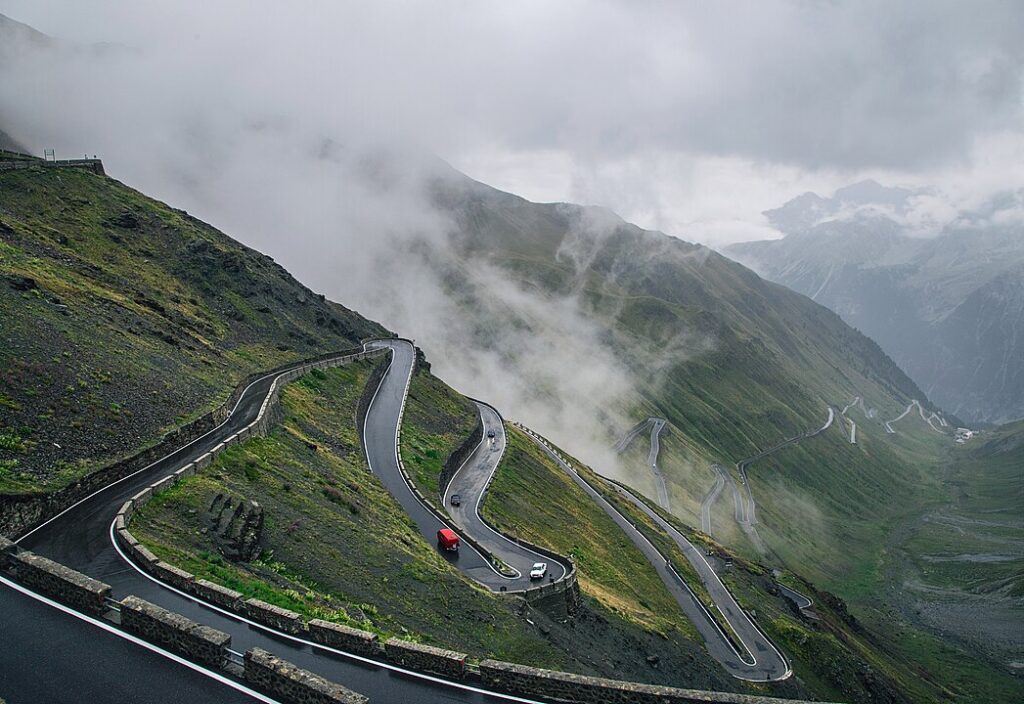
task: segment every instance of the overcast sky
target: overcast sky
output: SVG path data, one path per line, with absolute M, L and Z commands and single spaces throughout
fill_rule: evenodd
M 231 121 L 283 123 L 342 139 L 357 133 L 374 139 L 411 141 L 435 152 L 475 178 L 535 200 L 601 204 L 642 225 L 711 244 L 773 235 L 759 212 L 809 189 L 824 193 L 866 176 L 909 186 L 938 185 L 952 200 L 970 202 L 994 190 L 1024 185 L 1024 2 L 610 2 L 287 3 L 243 0 L 194 3 L 124 0 L 0 0 L 0 12 L 51 35 L 85 43 L 112 42 L 140 49 L 137 67 L 120 65 L 105 82 L 84 69 L 55 82 L 36 78 L 0 89 L 0 117 L 21 130 L 36 149 L 44 143 L 120 157 L 95 128 L 80 130 L 77 143 L 64 132 L 70 114 L 102 113 L 101 104 L 116 105 L 118 115 L 102 116 L 126 140 L 144 130 L 191 131 L 204 153 L 232 156 Z M 155 150 L 160 140 L 147 134 L 139 143 Z M 45 116 L 33 99 L 53 108 Z

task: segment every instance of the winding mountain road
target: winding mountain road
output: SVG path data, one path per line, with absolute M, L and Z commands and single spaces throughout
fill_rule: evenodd
M 19 538 L 19 545 L 109 584 L 117 596 L 133 594 L 232 636 L 232 647 L 239 651 L 258 646 L 358 692 L 372 693 L 374 703 L 465 702 L 534 701 L 487 691 L 471 684 L 446 680 L 315 644 L 299 636 L 281 633 L 234 613 L 199 600 L 144 573 L 114 542 L 114 517 L 121 504 L 136 493 L 206 453 L 255 421 L 276 380 L 290 370 L 284 369 L 257 379 L 245 389 L 226 421 L 203 436 L 133 474 L 98 491 Z M 593 487 L 559 460 L 560 465 L 619 525 L 652 562 L 669 589 L 707 641 L 709 651 L 733 677 L 754 681 L 773 681 L 788 678 L 792 672 L 784 657 L 741 609 L 702 554 L 648 505 L 620 486 L 616 489 L 663 527 L 698 572 L 714 602 L 742 644 L 738 650 L 698 598 L 649 541 Z M 363 424 L 364 444 L 370 468 L 409 514 L 425 538 L 433 542 L 437 529 L 447 524 L 419 500 L 402 474 L 398 452 L 398 435 L 416 355 L 412 344 L 401 339 L 368 342 L 366 350 L 389 348 L 390 363 L 371 401 Z M 510 578 L 498 572 L 484 555 L 467 546 L 457 555 L 446 553 L 458 569 L 490 589 L 516 589 L 530 583 L 522 568 L 538 560 L 535 554 L 495 533 L 480 519 L 477 508 L 501 456 L 506 440 L 500 416 L 484 403 L 479 405 L 486 437 L 452 480 L 471 500 L 465 503 L 474 510 L 457 512 L 452 519 L 521 574 Z M 144 665 L 166 672 L 168 678 L 192 677 L 184 686 L 201 698 L 229 701 L 254 697 L 270 702 L 231 677 L 172 660 L 155 660 Z M 70 683 L 77 671 L 67 668 L 66 653 L 47 650 L 33 668 L 36 676 Z M 119 689 L 103 687 L 103 677 L 83 682 L 74 692 L 95 702 L 124 701 Z M 90 651 L 110 647 L 101 623 L 82 630 L 80 645 Z M 32 639 L 21 617 L 0 608 L 0 625 L 5 635 L 17 631 L 19 639 Z M 31 678 L 20 678 L 21 699 L 32 700 L 40 689 L 32 690 Z M 132 643 L 119 646 L 133 652 L 132 658 L 144 658 L 145 645 Z M 4 600 L 20 599 L 6 590 L 22 591 L 3 582 L 0 587 Z M 547 558 L 554 579 L 567 567 Z M 226 688 L 212 697 L 198 693 L 209 687 Z M 52 614 L 50 620 L 75 618 L 67 614 Z M 185 675 L 186 668 L 212 682 Z M 495 430 L 494 443 L 487 439 L 487 429 Z
M 529 572 L 534 563 L 545 562 L 548 566 L 548 574 L 544 581 L 561 580 L 568 572 L 567 566 L 559 561 L 518 544 L 493 529 L 480 515 L 480 507 L 488 486 L 504 453 L 507 441 L 502 418 L 495 409 L 484 403 L 476 402 L 483 428 L 481 441 L 453 477 L 443 497 L 446 508 L 456 526 L 470 535 L 488 551 L 499 558 L 519 574 L 519 578 L 507 581 L 509 587 L 522 588 L 530 585 Z M 461 499 L 459 506 L 451 505 L 450 496 L 458 494 Z
M 493 409 L 479 403 L 485 424 L 484 441 L 488 440 L 486 430 L 495 430 L 495 444 L 481 443 L 451 482 L 465 491 L 461 495 L 468 510 L 458 512 L 458 518 L 451 521 L 443 520 L 417 497 L 399 466 L 397 437 L 415 361 L 415 349 L 409 341 L 395 339 L 368 343 L 371 349 L 391 349 L 391 361 L 367 411 L 363 434 L 367 458 L 371 469 L 414 522 L 422 535 L 430 544 L 437 544 L 437 531 L 442 528 L 462 528 L 486 549 L 515 570 L 516 576 L 507 576 L 494 566 L 489 558 L 464 540 L 458 552 L 438 551 L 460 571 L 493 591 L 525 589 L 535 583 L 529 579 L 529 566 L 538 561 L 548 562 L 550 574 L 557 579 L 565 574 L 567 566 L 546 557 L 542 557 L 496 533 L 479 518 L 477 505 L 501 457 L 505 444 L 505 436 L 500 417 Z
M 374 704 L 443 703 L 459 702 L 488 703 L 530 700 L 493 693 L 463 682 L 453 682 L 318 645 L 300 637 L 283 634 L 192 597 L 145 574 L 125 556 L 113 540 L 114 516 L 122 503 L 143 489 L 199 457 L 254 421 L 276 378 L 288 369 L 258 379 L 246 388 L 228 419 L 209 433 L 126 478 L 109 485 L 21 537 L 19 545 L 109 584 L 117 596 L 132 594 L 231 635 L 233 648 L 240 651 L 257 646 L 358 692 L 371 694 Z M 108 684 L 108 677 L 98 671 L 92 679 L 75 680 L 75 671 L 67 669 L 68 654 L 48 642 L 33 665 L 33 678 L 4 676 L 5 694 L 15 701 L 40 701 L 40 692 L 48 691 L 46 682 L 33 684 L 36 679 L 78 684 L 67 692 L 70 702 L 85 699 L 96 704 L 137 700 L 121 697 L 122 689 Z M 396 353 L 367 416 L 367 427 L 373 434 L 366 446 L 378 471 L 388 458 L 397 464 L 396 434 L 413 357 L 412 345 L 386 341 Z M 170 681 L 182 676 L 182 691 L 204 692 L 202 682 L 189 683 L 188 666 L 168 660 L 148 662 L 145 647 L 129 643 L 122 648 L 140 662 L 139 677 L 150 668 L 167 668 L 168 678 L 154 677 L 154 682 L 167 681 L 169 698 L 179 702 L 177 689 Z M 4 650 L 35 637 L 26 622 L 16 611 L 0 608 L 0 625 Z M 88 652 L 109 647 L 109 634 L 95 625 L 77 630 L 79 647 Z M 493 580 L 499 580 L 477 553 L 466 551 L 459 558 L 459 567 Z M 197 696 L 196 700 L 235 701 L 235 690 L 224 686 L 223 694 Z M 72 628 L 72 614 L 51 615 L 51 619 L 63 619 L 63 628 Z M 6 584 L 0 584 L 0 592 L 8 604 L 13 598 Z
M 615 450 L 621 455 L 645 427 L 651 425 L 650 442 L 650 448 L 648 458 L 648 465 L 651 469 L 655 482 L 658 504 L 670 512 L 670 497 L 665 477 L 657 462 L 660 451 L 660 437 L 666 426 L 667 420 L 663 418 L 651 417 L 631 428 L 614 446 Z
M 745 519 L 745 503 L 731 474 L 717 462 L 710 466 L 716 475 L 715 482 L 711 489 L 702 501 L 701 510 L 701 528 L 704 533 L 713 536 L 711 511 L 725 485 L 729 484 L 734 503 L 734 516 L 737 523 L 742 523 Z
M 705 640 L 709 652 L 734 678 L 752 681 L 775 681 L 787 679 L 793 673 L 785 657 L 739 605 L 702 553 L 654 509 L 623 486 L 609 480 L 608 485 L 651 518 L 676 544 L 696 571 L 715 605 L 739 640 L 742 650 L 737 648 L 705 606 L 663 555 L 626 516 L 621 513 L 593 486 L 565 461 L 540 437 L 527 430 L 529 437 L 565 471 L 574 482 L 611 517 L 650 562 L 669 591 Z
M 818 429 L 798 435 L 783 441 L 751 457 L 741 460 L 736 465 L 741 477 L 746 496 L 746 505 L 743 523 L 752 528 L 757 525 L 756 510 L 756 504 L 752 495 L 748 474 L 748 469 L 751 464 L 782 449 L 814 437 L 822 433 L 830 427 L 834 421 L 835 415 L 834 409 L 829 405 L 826 422 Z
M 899 421 L 909 414 L 916 405 L 921 419 L 927 423 L 932 430 L 941 434 L 945 434 L 941 427 L 948 427 L 947 421 L 933 411 L 926 417 L 925 410 L 918 400 L 913 399 L 904 411 L 899 416 L 883 423 L 888 434 L 892 434 L 896 433 L 891 424 Z M 933 419 L 939 421 L 940 427 L 935 426 Z

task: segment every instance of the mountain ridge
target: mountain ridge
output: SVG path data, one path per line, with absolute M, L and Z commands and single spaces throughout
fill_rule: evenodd
M 873 337 L 944 409 L 974 423 L 1000 423 L 1024 417 L 1024 364 L 1013 351 L 1021 348 L 1019 321 L 1024 314 L 1024 294 L 1016 284 L 1024 270 L 1024 252 L 1019 215 L 1023 195 L 1010 191 L 971 211 L 960 211 L 951 222 L 929 236 L 915 235 L 904 216 L 922 190 L 880 188 L 887 193 L 888 202 L 868 201 L 869 213 L 841 213 L 842 205 L 836 198 L 819 201 L 829 205 L 810 216 L 807 201 L 798 199 L 767 213 L 786 234 L 783 239 L 734 244 L 723 251 L 771 278 L 835 310 L 845 321 Z

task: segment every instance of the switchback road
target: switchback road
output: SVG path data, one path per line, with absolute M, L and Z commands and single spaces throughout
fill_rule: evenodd
M 560 580 L 567 572 L 567 567 L 562 563 L 516 543 L 494 530 L 484 521 L 479 512 L 486 490 L 503 455 L 506 445 L 506 436 L 503 422 L 496 410 L 486 404 L 476 402 L 483 426 L 482 440 L 453 477 L 444 496 L 444 503 L 451 518 L 458 527 L 469 534 L 489 552 L 497 556 L 521 576 L 516 580 L 508 580 L 509 588 L 521 588 L 530 584 L 529 571 L 534 563 L 545 562 L 548 566 L 548 574 L 543 581 Z M 451 505 L 452 495 L 459 495 L 461 500 L 458 506 Z
M 741 651 L 737 648 L 701 601 L 665 558 L 630 520 L 616 509 L 604 496 L 556 453 L 545 441 L 530 433 L 530 437 L 568 474 L 573 481 L 613 519 L 651 563 L 672 595 L 705 640 L 709 652 L 733 677 L 750 681 L 776 681 L 788 678 L 793 673 L 784 656 L 761 631 L 736 601 L 702 553 L 658 513 L 634 494 L 615 482 L 607 484 L 646 514 L 665 531 L 697 572 L 716 607 L 740 641 Z
M 370 343 L 370 348 L 389 348 L 392 354 L 390 365 L 369 406 L 364 425 L 364 443 L 371 470 L 382 482 L 414 522 L 422 535 L 432 545 L 437 543 L 437 530 L 453 525 L 439 517 L 416 496 L 399 467 L 397 449 L 398 430 L 415 361 L 415 350 L 412 344 L 403 340 L 386 340 Z M 522 589 L 531 586 L 528 567 L 538 561 L 547 561 L 556 579 L 565 573 L 565 566 L 548 558 L 543 559 L 497 534 L 483 523 L 476 511 L 476 504 L 499 461 L 506 441 L 499 416 L 489 407 L 484 422 L 489 422 L 488 429 L 495 429 L 496 441 L 500 429 L 500 442 L 495 453 L 488 447 L 480 446 L 463 468 L 466 472 L 459 481 L 467 483 L 467 505 L 473 495 L 471 512 L 460 512 L 459 516 L 475 529 L 466 531 L 478 542 L 516 570 L 517 576 L 506 576 L 483 554 L 464 541 L 458 552 L 440 551 L 452 564 L 465 574 L 493 591 Z
M 372 695 L 373 704 L 389 704 L 470 702 L 491 704 L 503 701 L 527 701 L 493 693 L 466 684 L 447 681 L 313 644 L 299 637 L 286 635 L 204 602 L 157 581 L 134 566 L 113 542 L 113 520 L 122 503 L 143 489 L 199 457 L 254 421 L 278 373 L 265 376 L 246 387 L 229 419 L 209 433 L 138 472 L 99 491 L 58 516 L 34 529 L 17 542 L 23 547 L 109 584 L 117 596 L 132 594 L 232 636 L 232 648 L 241 651 L 257 646 L 358 692 Z M 395 435 L 411 364 L 412 347 L 407 343 L 395 345 L 397 365 L 385 380 L 373 405 L 375 434 L 390 441 L 375 444 L 373 465 L 378 468 L 388 459 L 397 463 Z M 74 672 L 66 670 L 68 654 L 45 643 L 33 665 L 33 674 L 43 683 L 33 686 L 26 677 L 18 681 L 42 694 L 50 682 L 73 682 Z M 28 651 L 36 630 L 14 610 L 0 608 L 0 647 L 6 650 L 23 647 Z M 73 701 L 119 704 L 128 701 L 101 671 L 95 678 L 79 680 Z M 108 648 L 108 636 L 96 626 L 78 630 L 82 650 L 90 652 Z M 164 691 L 167 702 L 183 701 L 170 680 L 182 674 L 182 666 L 166 662 L 167 674 Z M 198 696 L 190 701 L 235 701 L 227 690 L 223 696 Z M 132 658 L 121 661 L 134 663 L 135 656 L 146 657 L 140 647 L 132 645 Z M 150 668 L 161 669 L 160 662 L 140 665 L 140 677 Z M 20 701 L 58 701 L 39 694 Z M 12 599 L 7 586 L 0 584 L 0 594 Z M 478 572 L 490 571 L 479 556 Z M 475 552 L 462 555 L 470 563 Z M 201 693 L 200 684 L 191 691 Z
M 648 458 L 648 465 L 651 469 L 655 482 L 658 504 L 670 512 L 670 497 L 665 477 L 657 462 L 660 451 L 660 437 L 666 426 L 667 420 L 663 418 L 651 417 L 633 427 L 615 444 L 614 449 L 620 454 L 625 451 L 644 428 L 651 425 L 650 440 L 650 448 Z

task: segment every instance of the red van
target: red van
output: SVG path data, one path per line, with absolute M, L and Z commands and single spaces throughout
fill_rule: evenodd
M 455 532 L 448 528 L 442 528 L 437 533 L 438 544 L 444 549 L 450 551 L 458 551 L 460 541 L 459 537 Z

